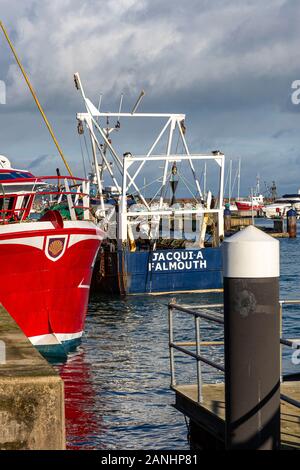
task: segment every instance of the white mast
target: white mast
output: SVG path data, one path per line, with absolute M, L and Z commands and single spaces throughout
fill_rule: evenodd
M 230 159 L 230 163 L 229 176 L 229 204 L 231 203 L 232 189 L 232 159 Z
M 240 185 L 241 169 L 241 158 L 239 158 L 238 167 L 238 174 L 237 191 L 237 197 L 239 201 L 240 198 Z

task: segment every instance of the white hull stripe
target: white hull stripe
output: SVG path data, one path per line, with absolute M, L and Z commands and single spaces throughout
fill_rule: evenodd
M 56 229 L 53 224 L 49 221 L 40 221 L 34 222 L 19 223 L 4 225 L 0 227 L 0 234 L 4 235 L 9 234 L 20 232 L 32 232 L 37 231 L 48 230 L 55 231 Z M 98 235 L 102 240 L 104 232 L 100 229 L 91 221 L 81 221 L 64 221 L 64 229 L 87 229 L 95 231 Z
M 0 240 L 0 244 L 2 245 L 13 244 L 24 245 L 34 247 L 43 250 L 44 241 L 44 237 L 42 236 L 33 236 L 35 237 L 22 238 L 8 239 L 4 240 Z
M 34 346 L 51 345 L 56 345 L 61 344 L 65 341 L 68 341 L 77 339 L 82 337 L 83 331 L 76 333 L 65 334 L 67 333 L 48 334 L 36 336 L 29 337 L 29 339 Z
M 71 234 L 69 240 L 68 248 L 75 244 L 85 240 L 101 240 L 102 238 L 103 237 L 99 235 L 95 235 L 77 234 Z
M 78 288 L 89 289 L 90 287 L 90 285 L 83 284 L 84 279 L 82 279 L 82 280 L 78 286 Z
M 45 236 L 34 236 L 32 237 L 26 237 L 10 239 L 0 240 L 0 245 L 4 245 L 13 244 L 29 246 L 34 247 L 38 249 L 43 250 Z M 99 235 L 92 235 L 86 234 L 84 235 L 70 235 L 68 246 L 68 248 L 82 241 L 89 240 L 96 240 L 100 241 L 103 237 Z M 57 235 L 58 238 L 67 238 L 69 235 Z M 62 254 L 56 259 L 59 259 L 63 255 L 67 245 L 66 243 Z M 46 256 L 53 261 L 51 257 L 47 256 L 47 252 L 48 246 L 46 246 Z M 52 236 L 47 237 L 48 241 Z M 55 235 L 53 233 L 53 238 Z M 0 233 L 1 235 L 1 228 Z

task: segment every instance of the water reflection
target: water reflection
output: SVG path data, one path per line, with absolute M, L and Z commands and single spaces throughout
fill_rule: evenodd
M 95 449 L 95 440 L 100 437 L 104 429 L 101 415 L 95 415 L 96 399 L 96 392 L 90 367 L 89 361 L 86 359 L 84 350 L 80 350 L 69 357 L 67 362 L 58 366 L 59 373 L 64 381 L 65 391 L 65 407 L 66 429 L 68 448 L 74 450 L 83 448 L 88 449 Z
M 68 449 L 188 449 L 187 432 L 183 415 L 173 408 L 174 395 L 170 388 L 167 306 L 170 296 L 157 297 L 139 296 L 121 300 L 117 298 L 100 298 L 91 300 L 87 320 L 86 331 L 80 351 L 68 359 L 67 363 L 57 366 L 65 382 L 66 398 L 66 416 Z M 300 247 L 300 238 L 295 240 L 281 239 L 281 298 L 300 298 L 300 273 L 299 266 L 295 259 Z M 284 309 L 284 337 L 300 337 L 300 307 L 292 306 Z M 178 356 L 178 374 L 183 383 L 196 378 L 196 370 L 194 362 Z M 200 295 L 176 295 L 177 301 L 192 304 L 217 303 L 223 300 L 221 295 L 208 296 Z M 181 317 L 178 324 L 178 331 L 184 339 L 193 340 L 193 320 Z M 222 339 L 221 331 L 204 322 L 201 328 L 204 339 Z M 299 367 L 291 364 L 291 350 L 285 348 L 284 363 L 286 372 L 299 372 Z M 206 381 L 213 380 L 222 380 L 222 375 L 216 375 L 209 367 L 203 367 Z M 217 348 L 213 348 L 203 354 L 213 354 L 213 359 L 219 362 L 224 352 Z

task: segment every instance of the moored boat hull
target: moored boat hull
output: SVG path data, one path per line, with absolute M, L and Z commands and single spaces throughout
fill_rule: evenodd
M 157 294 L 213 290 L 222 288 L 223 284 L 221 248 L 203 248 L 205 249 L 166 250 L 127 252 L 102 252 L 95 267 L 92 288 L 96 292 L 100 293 L 128 295 L 141 294 Z
M 88 221 L 65 221 L 63 227 L 56 227 L 49 221 L 40 221 L 20 225 L 16 224 L 2 226 L 0 232 L 0 261 L 1 265 L 0 280 L 0 301 L 15 320 L 34 345 L 49 352 L 57 350 L 66 351 L 78 344 L 83 332 L 89 296 L 89 292 L 93 266 L 102 238 L 102 232 L 92 223 Z
M 251 202 L 246 202 L 236 201 L 236 205 L 239 211 L 248 211 L 252 210 L 257 211 L 261 210 L 264 206 L 263 204 L 256 204 L 252 205 Z

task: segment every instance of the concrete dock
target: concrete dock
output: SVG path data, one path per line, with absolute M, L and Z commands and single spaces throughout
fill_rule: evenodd
M 46 360 L 40 355 L 5 309 L 0 305 L 0 335 L 1 347 L 0 370 L 0 450 L 61 450 L 65 448 L 64 385 L 62 380 Z
M 225 448 L 225 395 L 224 384 L 204 384 L 202 387 L 203 400 L 201 404 L 197 402 L 197 398 L 198 390 L 197 385 L 182 385 L 173 387 L 176 399 L 175 406 L 177 410 L 181 412 L 191 420 L 191 442 L 193 446 L 220 449 Z M 284 401 L 281 401 L 281 450 L 300 450 L 300 409 Z M 293 399 L 300 401 L 300 382 L 284 382 L 281 386 L 281 393 L 287 395 Z

